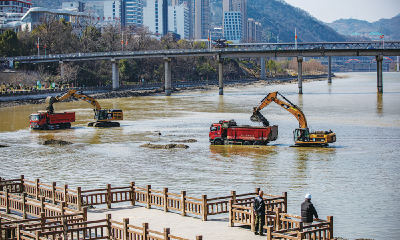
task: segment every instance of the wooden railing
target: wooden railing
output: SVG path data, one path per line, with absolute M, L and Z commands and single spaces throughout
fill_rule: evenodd
M 103 239 L 126 240 L 134 240 L 138 239 L 147 240 L 167 240 L 171 239 L 184 240 L 188 240 L 183 238 L 172 235 L 169 228 L 164 228 L 164 232 L 160 232 L 149 229 L 148 223 L 144 223 L 140 226 L 129 225 L 129 219 L 125 218 L 122 223 L 115 221 L 111 219 L 111 214 L 107 214 L 106 219 L 91 221 L 84 221 L 76 222 L 72 219 L 61 218 L 61 221 L 51 221 L 40 219 L 33 219 L 18 221 L 8 221 L 4 222 L 0 221 L 0 240 L 16 240 L 23 239 L 30 240 L 34 239 L 39 240 L 51 240 L 66 239 L 70 240 L 91 239 Z M 201 240 L 203 236 L 196 236 L 196 240 Z
M 267 236 L 269 240 L 273 238 L 288 239 L 296 240 L 309 239 L 317 240 L 324 239 L 333 239 L 333 217 L 328 215 L 328 220 L 317 220 L 317 222 L 310 225 L 303 226 L 300 216 L 289 214 L 282 212 L 279 201 L 275 203 L 265 199 L 266 204 L 265 221 L 264 229 L 267 229 Z M 255 227 L 255 221 L 253 203 L 249 203 L 243 202 L 234 204 L 232 199 L 231 202 L 231 206 L 229 216 L 229 225 L 230 227 L 234 226 L 234 223 L 251 226 L 251 230 L 254 231 Z M 273 208 L 273 211 L 269 210 Z
M 7 214 L 13 211 L 17 212 L 22 214 L 23 218 L 26 219 L 28 215 L 35 217 L 41 217 L 43 212 L 47 217 L 54 217 L 59 215 L 63 215 L 70 214 L 68 215 L 77 214 L 83 215 L 86 220 L 87 214 L 87 208 L 82 208 L 82 211 L 72 209 L 67 207 L 65 202 L 63 202 L 59 205 L 55 205 L 51 203 L 46 202 L 45 197 L 41 197 L 40 200 L 33 199 L 27 197 L 27 193 L 18 194 L 14 193 L 9 193 L 7 187 L 4 191 L 0 191 L 0 207 L 4 207 Z

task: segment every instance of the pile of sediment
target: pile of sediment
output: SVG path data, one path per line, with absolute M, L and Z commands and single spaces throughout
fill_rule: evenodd
M 145 144 L 139 146 L 141 147 L 144 147 L 158 149 L 167 149 L 178 148 L 182 148 L 186 149 L 190 147 L 189 146 L 182 144 L 167 144 L 163 145 L 159 144 L 154 144 L 149 143 Z
M 0 148 L 7 147 L 8 147 L 10 146 L 0 144 Z
M 69 145 L 74 143 L 66 141 L 61 140 L 57 140 L 52 139 L 48 140 L 47 140 L 42 143 L 42 145 Z
M 197 142 L 197 140 L 193 139 L 188 139 L 184 140 L 174 140 L 169 142 L 177 142 L 186 143 L 190 143 Z

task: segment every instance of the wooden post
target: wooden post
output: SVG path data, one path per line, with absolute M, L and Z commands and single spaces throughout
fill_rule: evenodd
M 107 200 L 107 208 L 110 209 L 111 209 L 111 203 L 112 199 L 111 192 L 111 184 L 107 184 L 107 192 L 106 196 Z
M 182 216 L 186 216 L 186 191 L 181 191 L 181 208 Z
M 134 206 L 135 204 L 136 195 L 135 194 L 135 182 L 130 182 L 131 190 L 131 197 L 130 195 L 131 199 L 131 205 Z
M 65 201 L 67 204 L 67 206 L 69 202 L 68 193 L 68 185 L 66 184 L 64 184 L 64 199 L 60 201 Z
M 233 204 L 236 203 L 236 191 L 231 191 L 231 197 L 233 201 Z
M 9 192 L 7 188 L 5 190 L 5 198 L 6 210 L 6 214 L 9 214 L 10 212 L 9 195 L 8 191 Z
M 39 192 L 39 179 L 35 179 L 35 192 L 36 200 L 39 200 L 39 195 L 40 197 Z
M 300 230 L 297 234 L 297 239 L 304 239 L 304 234 L 301 230 L 301 233 Z
M 272 240 L 272 235 L 273 227 L 271 226 L 267 226 L 267 240 Z M 301 238 L 300 240 L 302 240 Z
M 163 201 L 164 207 L 164 212 L 168 212 L 168 188 L 163 188 L 163 195 L 164 203 Z
M 169 236 L 170 232 L 170 228 L 164 228 L 164 240 L 170 240 Z
M 148 239 L 147 234 L 148 236 L 148 223 L 144 223 L 142 224 L 143 226 L 143 239 Z
M 234 226 L 233 217 L 233 204 L 234 200 L 232 199 L 230 199 L 229 202 L 229 227 L 233 227 Z
M 150 193 L 151 185 L 146 185 L 146 198 L 147 208 L 149 209 L 151 208 L 151 204 Z
M 44 227 L 46 222 L 46 217 L 45 212 L 41 212 L 40 215 L 40 221 L 41 227 Z
M 85 221 L 86 223 L 87 219 L 87 207 L 83 207 L 82 212 L 83 210 L 83 221 Z
M 41 239 L 40 238 L 41 232 L 40 230 L 38 231 L 36 231 L 35 238 L 37 240 Z
M 277 209 L 276 207 L 275 213 L 276 215 L 275 226 L 276 224 L 275 229 L 276 231 L 280 230 L 281 221 L 280 216 L 281 209 L 279 206 Z
M 23 225 L 22 224 L 18 224 L 16 230 L 16 239 L 19 240 L 21 239 L 21 234 L 20 236 L 21 232 L 21 229 L 23 229 Z M 0 235 L 2 235 L 2 233 L 0 230 Z
M 27 194 L 25 193 L 23 193 L 22 198 L 22 204 L 23 210 L 22 208 L 23 212 L 23 219 L 27 219 L 27 209 L 26 198 Z
M 3 191 L 3 187 L 1 182 L 2 182 L 2 178 L 0 177 L 0 191 Z M 1 240 L 1 238 L 0 239 Z M 1 236 L 0 236 L 1 237 Z
M 207 199 L 207 195 L 202 195 L 202 200 L 203 204 L 202 202 L 203 208 L 202 221 L 207 221 L 208 209 Z
M 63 238 L 64 240 L 68 240 L 68 231 L 67 233 L 68 229 L 67 220 L 64 216 L 61 220 L 63 231 Z M 83 233 L 85 237 L 85 235 L 87 234 Z M 65 203 L 64 201 L 63 203 Z
M 254 233 L 255 229 L 255 214 L 253 206 L 254 203 L 251 203 L 250 208 L 251 206 L 251 217 L 250 215 L 251 221 L 251 231 L 253 231 Z
M 303 232 L 303 222 L 299 222 L 299 232 Z
M 124 230 L 123 240 L 129 240 L 128 231 L 129 218 L 123 218 L 123 232 Z
M 41 197 L 40 199 L 41 203 L 41 212 L 44 212 L 45 214 L 45 197 Z
M 82 198 L 81 187 L 77 187 L 77 208 L 79 211 L 82 210 Z
M 333 216 L 329 216 L 328 215 L 327 220 L 329 224 L 329 228 L 328 239 L 333 239 Z
M 284 204 L 284 209 L 282 209 L 283 214 L 284 213 L 287 213 L 287 206 L 288 202 L 287 201 L 287 192 L 283 192 Z
M 2 223 L 1 225 L 2 221 L 2 218 L 0 218 L 0 240 L 3 240 L 3 236 Z M 1 176 L 0 178 L 0 184 L 1 182 Z
M 111 222 L 111 214 L 107 214 L 106 216 L 107 226 L 107 239 L 110 240 L 112 239 Z
M 24 175 L 20 175 L 21 183 L 21 188 L 20 186 L 21 190 L 20 188 L 21 193 L 25 192 L 24 181 Z
M 52 182 L 52 202 L 55 206 L 56 204 L 56 182 Z
M 196 240 L 202 240 L 202 235 L 198 235 L 200 236 L 196 236 Z
M 65 215 L 65 210 L 64 209 L 66 205 L 66 203 L 64 200 L 62 203 L 61 201 L 60 207 L 61 211 L 61 215 Z

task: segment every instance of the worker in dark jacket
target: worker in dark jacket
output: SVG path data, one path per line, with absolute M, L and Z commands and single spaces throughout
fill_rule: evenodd
M 253 205 L 255 217 L 255 235 L 259 234 L 260 235 L 264 235 L 263 232 L 263 227 L 265 224 L 265 203 L 263 199 L 263 191 L 259 191 L 259 193 L 257 197 L 255 197 Z
M 316 210 L 311 202 L 311 194 L 306 194 L 305 196 L 305 200 L 301 205 L 301 220 L 303 223 L 303 225 L 307 225 L 312 224 L 313 220 L 313 216 L 315 216 L 316 220 L 318 220 L 318 215 Z

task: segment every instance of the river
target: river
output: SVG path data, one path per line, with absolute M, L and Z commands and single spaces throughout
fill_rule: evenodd
M 312 193 L 312 200 L 322 220 L 329 215 L 334 216 L 334 237 L 350 238 L 396 239 L 400 234 L 399 222 L 400 218 L 400 73 L 383 73 L 383 94 L 376 94 L 376 73 L 345 73 L 351 78 L 335 79 L 330 86 L 326 81 L 303 83 L 303 95 L 297 95 L 297 84 L 268 86 L 260 88 L 225 89 L 223 97 L 218 95 L 218 91 L 188 92 L 166 97 L 162 95 L 141 97 L 100 100 L 102 108 L 118 108 L 123 110 L 124 118 L 120 128 L 102 129 L 87 127 L 86 123 L 92 120 L 94 114 L 90 104 L 83 102 L 56 103 L 55 108 L 56 112 L 75 111 L 77 120 L 71 129 L 51 131 L 30 131 L 28 117 L 31 113 L 45 109 L 45 105 L 27 105 L 0 109 L 0 143 L 11 147 L 0 148 L 0 177 L 15 178 L 22 174 L 28 179 L 40 178 L 42 182 L 56 181 L 58 185 L 67 184 L 72 188 L 80 186 L 84 189 L 102 187 L 109 183 L 115 186 L 125 186 L 134 180 L 139 187 L 150 183 L 155 190 L 168 186 L 170 193 L 185 190 L 189 196 L 224 196 L 234 189 L 239 193 L 246 193 L 260 186 L 266 193 L 277 194 L 288 191 L 288 213 L 300 215 L 300 205 L 306 193 Z M 293 141 L 292 132 L 298 125 L 296 119 L 287 111 L 273 103 L 262 110 L 263 115 L 273 124 L 279 126 L 279 139 L 268 146 L 259 147 L 245 146 L 209 146 L 208 133 L 211 124 L 220 120 L 235 119 L 238 124 L 255 125 L 249 119 L 253 109 L 271 91 L 278 91 L 302 109 L 312 130 L 333 130 L 337 136 L 337 142 L 326 148 L 292 148 Z M 138 146 L 150 142 L 166 144 L 173 140 L 190 139 L 197 139 L 196 143 L 187 143 L 189 149 L 146 149 Z M 69 140 L 73 145 L 61 146 L 46 146 L 38 144 L 48 139 Z

